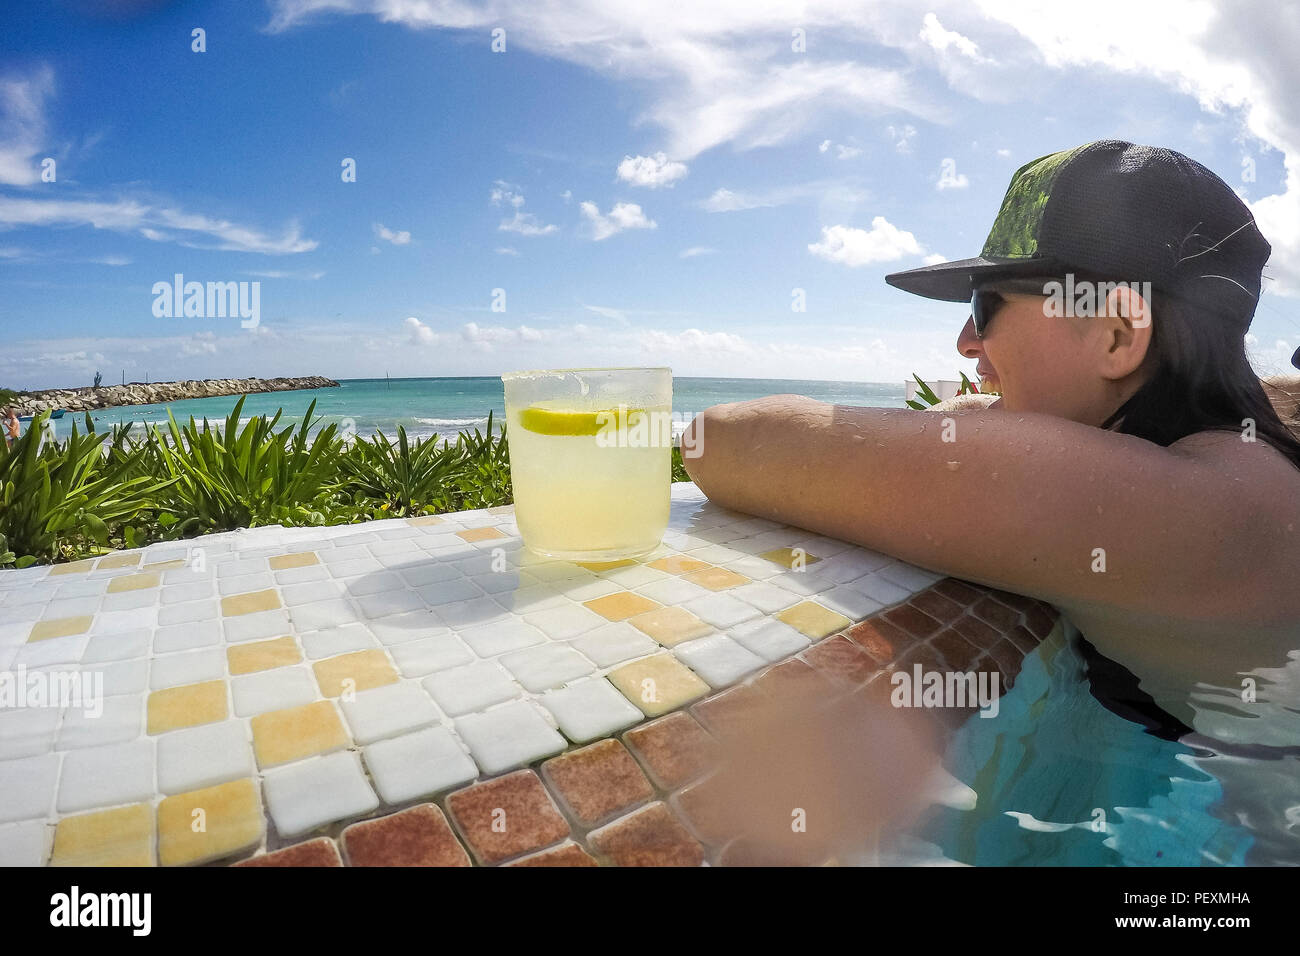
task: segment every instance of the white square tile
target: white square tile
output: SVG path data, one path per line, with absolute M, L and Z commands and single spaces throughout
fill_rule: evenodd
M 227 617 L 222 621 L 226 642 L 234 643 L 286 635 L 291 629 L 288 612 L 283 609 Z
M 379 802 L 362 769 L 358 754 L 349 750 L 301 761 L 283 769 L 273 770 L 266 774 L 264 784 L 268 812 L 280 836 L 292 837 L 334 821 L 367 814 L 379 806 Z
M 502 667 L 492 661 L 484 661 L 436 672 L 423 681 L 423 686 L 449 716 L 455 717 L 471 712 L 484 710 L 492 705 L 523 696 L 523 690 Z
M 51 844 L 51 830 L 44 820 L 31 820 L 0 827 L 0 867 L 44 867 L 49 855 Z
M 475 761 L 485 774 L 494 774 L 561 752 L 567 745 L 565 740 L 529 702 L 513 701 L 487 711 L 460 717 L 455 723 L 457 733 L 468 746 Z
M 416 593 L 429 605 L 436 608 L 442 605 L 482 597 L 484 592 L 472 582 L 465 578 L 459 576 L 438 581 L 419 587 Z
M 772 614 L 799 602 L 801 597 L 788 590 L 761 582 L 752 582 L 730 590 L 731 595 L 753 605 L 766 614 Z
M 342 598 L 330 599 L 290 607 L 288 611 L 289 616 L 298 632 L 302 632 L 337 626 L 356 622 L 361 619 L 349 600 Z
M 565 606 L 571 602 L 562 595 L 562 588 L 573 583 L 568 581 L 560 582 L 545 582 L 493 595 L 493 599 L 503 608 L 521 615 L 550 608 Z M 593 582 L 583 582 L 588 585 Z
M 218 583 L 218 592 L 223 597 L 273 588 L 275 582 L 269 571 L 262 571 L 258 573 L 234 576 L 220 576 Z
M 363 615 L 368 619 L 372 620 L 398 614 L 425 609 L 425 603 L 417 592 L 403 589 L 362 596 L 355 599 Z
M 770 662 L 780 661 L 797 653 L 810 645 L 810 640 L 798 630 L 778 619 L 762 618 L 736 625 L 727 635 L 753 653 Z
M 901 562 L 894 562 L 881 568 L 878 573 L 886 579 L 914 593 L 918 592 L 942 580 L 943 576 L 912 565 Z
M 0 710 L 0 762 L 44 754 L 52 751 L 62 711 L 60 707 L 26 707 L 28 708 Z
M 829 589 L 834 586 L 835 582 L 819 575 L 816 570 L 819 565 L 805 565 L 803 570 L 785 570 L 767 579 L 765 583 L 786 589 L 801 596 L 810 596 Z
M 366 574 L 376 573 L 384 570 L 384 566 L 373 557 L 368 555 L 354 560 L 341 561 L 329 564 L 328 568 L 331 575 L 336 578 L 351 578 Z
M 759 610 L 752 605 L 725 593 L 714 593 L 686 603 L 681 606 L 712 626 L 721 629 L 727 628 L 759 616 Z
M 80 749 L 130 741 L 140 736 L 143 727 L 144 695 L 133 695 L 103 698 L 98 708 L 70 707 L 65 711 L 56 746 L 60 750 Z
M 474 655 L 454 634 L 448 632 L 434 637 L 389 646 L 389 652 L 404 677 L 419 678 L 441 670 L 474 662 Z
M 154 633 L 153 654 L 164 654 L 216 645 L 221 642 L 222 633 L 218 620 L 211 619 L 183 624 L 159 627 Z
M 431 611 L 424 610 L 395 615 L 369 622 L 367 626 L 382 644 L 390 646 L 449 633 L 447 629 Z
M 495 594 L 503 592 L 509 592 L 534 585 L 538 583 L 532 577 L 512 569 L 498 572 L 491 572 L 469 576 L 467 579 L 487 594 Z
M 741 559 L 746 556 L 745 552 L 719 544 L 714 544 L 707 547 L 694 550 L 690 553 L 690 558 L 709 562 L 716 565 L 722 565 L 730 561 Z
M 308 583 L 327 581 L 331 577 L 328 570 L 324 565 L 318 564 L 273 572 L 276 584 L 282 587 L 300 585 Z
M 131 742 L 71 751 L 65 754 L 57 801 L 57 811 L 65 813 L 149 800 L 154 796 L 155 773 L 153 740 L 145 738 Z
M 148 679 L 150 664 L 148 658 L 129 661 L 122 661 L 91 665 L 82 667 L 83 680 L 90 679 L 89 675 L 97 673 L 102 675 L 103 687 L 103 694 L 108 697 L 131 694 L 141 694 L 148 690 Z
M 0 823 L 48 816 L 52 804 L 59 775 L 60 757 L 53 753 L 13 760 L 0 761 L 0 793 L 5 796 L 0 802 Z
M 108 594 L 100 600 L 100 610 L 107 611 L 121 611 L 131 609 L 157 606 L 160 600 L 157 589 L 150 588 L 118 593 Z M 67 612 L 67 606 L 56 601 L 50 606 L 59 608 L 61 613 Z
M 817 595 L 817 602 L 834 611 L 854 621 L 860 620 L 874 613 L 883 607 L 882 603 L 870 598 L 859 590 L 843 585 L 838 585 Z
M 561 731 L 576 744 L 607 736 L 641 721 L 644 715 L 604 678 L 579 681 L 559 690 L 548 692 L 541 698 L 541 702 L 555 718 Z
M 662 580 L 668 577 L 667 573 L 640 565 L 620 567 L 602 574 L 605 579 L 613 582 L 626 589 L 633 589 Z
M 219 618 L 219 607 L 217 599 L 211 599 L 164 606 L 159 608 L 157 616 L 157 625 L 164 626 L 182 624 L 190 622 Z
M 319 698 L 318 688 L 310 670 L 305 667 L 279 667 L 243 676 L 233 677 L 230 682 L 235 714 L 241 717 L 249 717 L 270 711 L 284 709 L 310 703 Z
M 54 618 L 84 615 L 94 615 L 100 608 L 102 599 L 98 597 L 82 597 L 63 600 L 53 600 L 46 608 L 43 618 Z
M 155 690 L 225 677 L 225 654 L 222 648 L 212 648 L 156 657 L 152 661 L 150 672 L 150 688 Z
M 569 681 L 592 674 L 596 666 L 568 644 L 548 643 L 503 655 L 499 660 L 529 691 L 538 692 L 559 686 Z
M 612 622 L 585 633 L 571 641 L 572 646 L 602 669 L 638 657 L 646 656 L 659 650 L 659 644 L 626 621 Z
M 22 645 L 15 656 L 13 662 L 14 666 L 28 669 L 65 664 L 72 664 L 80 660 L 90 640 L 88 635 L 83 634 L 49 639 Z
M 492 622 L 509 620 L 513 616 L 491 597 L 484 596 L 477 598 L 438 606 L 435 610 L 436 615 L 444 624 L 455 627 L 465 627 Z
M 282 600 L 286 607 L 291 607 L 325 601 L 338 600 L 343 596 L 343 587 L 340 582 L 328 580 L 310 582 L 285 585 L 281 589 Z
M 765 665 L 764 659 L 746 649 L 743 645 L 723 635 L 713 635 L 676 645 L 672 651 L 679 659 L 714 688 L 726 686 Z
M 878 573 L 872 573 L 849 582 L 846 586 L 862 593 L 883 606 L 895 604 L 910 597 L 912 592 L 884 578 Z
M 371 595 L 399 589 L 405 590 L 407 586 L 405 581 L 394 571 L 386 571 L 363 576 L 344 582 L 345 591 L 351 596 L 356 597 Z
M 351 700 L 345 699 L 340 702 L 347 722 L 357 743 L 366 744 L 407 733 L 437 722 L 440 717 L 439 710 L 415 682 L 406 681 L 358 692 Z
M 714 592 L 695 584 L 677 577 L 668 578 L 637 588 L 638 593 L 667 606 L 680 605 L 688 601 L 703 597 Z
M 322 659 L 353 651 L 375 648 L 381 645 L 365 625 L 357 623 L 337 627 L 327 628 L 300 634 L 300 640 L 307 657 L 312 660 Z
M 763 581 L 782 572 L 781 566 L 765 559 L 754 556 L 749 556 L 726 563 L 725 568 L 750 578 L 755 581 Z
M 443 581 L 452 580 L 461 576 L 462 572 L 452 565 L 448 563 L 430 560 L 426 556 L 412 563 L 404 564 L 394 569 L 401 577 L 408 587 L 417 588 Z
M 457 633 L 480 658 L 491 658 L 507 652 L 542 643 L 546 640 L 546 635 L 539 629 L 523 620 L 511 617 L 498 622 L 473 625 L 457 629 Z
M 256 770 L 246 722 L 229 720 L 197 727 L 170 732 L 156 738 L 158 787 L 163 794 L 181 793 L 216 785 L 231 780 L 254 776 Z
M 151 629 L 140 629 L 123 633 L 93 635 L 88 642 L 81 657 L 81 663 L 85 665 L 147 657 L 150 652 L 152 633 Z
M 212 598 L 216 592 L 213 581 L 208 579 L 188 583 L 162 587 L 160 595 L 160 603 L 165 606 L 197 601 Z
M 363 758 L 380 796 L 390 805 L 401 804 L 419 797 L 434 795 L 475 779 L 478 775 L 478 769 L 451 732 L 443 726 L 436 726 L 372 744 L 363 748 Z
M 588 630 L 606 623 L 607 619 L 587 608 L 576 605 L 548 609 L 528 614 L 523 617 L 526 622 L 540 629 L 552 639 L 565 640 L 575 637 Z
M 596 578 L 595 580 L 565 587 L 561 593 L 569 600 L 580 603 L 610 594 L 623 589 L 613 582 L 605 579 Z

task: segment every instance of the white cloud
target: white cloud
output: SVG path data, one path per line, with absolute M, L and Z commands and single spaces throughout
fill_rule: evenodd
M 119 199 L 111 201 L 76 200 L 47 198 L 19 198 L 0 196 L 0 227 L 85 226 L 125 233 L 133 232 L 155 241 L 174 241 L 189 247 L 273 254 L 292 254 L 314 250 L 318 245 L 318 241 L 304 239 L 297 224 L 291 222 L 280 236 L 269 235 L 254 228 L 136 199 Z
M 436 337 L 432 329 L 417 318 L 412 316 L 405 319 L 403 324 L 409 336 L 410 344 L 427 345 L 433 343 Z
M 682 250 L 679 254 L 679 258 L 691 258 L 706 255 L 716 254 L 717 250 L 711 247 L 695 246 Z
M 394 231 L 377 222 L 373 224 L 374 234 L 383 240 L 398 246 L 410 244 L 411 239 L 411 235 L 409 231 Z
M 638 204 L 622 202 L 615 204 L 608 215 L 602 215 L 594 202 L 585 201 L 580 204 L 580 213 L 589 223 L 592 238 L 598 241 L 603 240 L 623 231 L 631 229 L 657 229 L 657 223 L 647 218 Z
M 617 174 L 620 179 L 634 185 L 650 188 L 671 187 L 679 180 L 687 175 L 688 167 L 683 163 L 669 160 L 668 156 L 662 151 L 650 156 L 625 156 L 617 168 Z
M 557 231 L 559 227 L 553 224 L 542 224 L 535 215 L 521 211 L 525 200 L 519 188 L 498 179 L 490 193 L 490 201 L 493 206 L 509 206 L 515 210 L 511 219 L 501 221 L 498 227 L 500 231 L 510 232 L 529 237 L 549 235 Z
M 607 307 L 590 305 L 584 305 L 585 309 L 594 313 L 627 325 L 627 320 L 626 313 L 622 310 Z
M 891 125 L 886 128 L 886 134 L 893 144 L 897 152 L 906 154 L 911 152 L 912 142 L 917 132 L 916 128 L 908 123 L 897 127 Z
M 707 353 L 745 353 L 751 351 L 751 347 L 741 336 L 726 332 L 708 332 L 693 328 L 678 332 L 669 332 L 658 330 L 649 330 L 639 333 L 640 346 L 644 351 L 657 353 L 668 352 L 681 352 L 694 354 Z
M 957 32 L 945 29 L 934 12 L 927 12 L 919 36 L 925 43 L 940 53 L 946 53 L 950 47 L 967 58 L 979 62 L 985 59 L 980 53 L 977 45 L 968 38 Z
M 836 158 L 843 160 L 857 157 L 864 152 L 861 148 L 840 143 L 833 143 L 832 140 L 828 139 L 821 142 L 818 147 L 819 152 L 826 153 L 834 146 Z
M 779 206 L 806 200 L 811 200 L 849 205 L 865 200 L 868 196 L 867 192 L 850 182 L 835 180 L 820 180 L 792 186 L 775 188 L 760 193 L 736 191 L 720 187 L 706 199 L 698 203 L 700 208 L 713 213 L 731 212 Z
M 496 254 L 512 256 L 519 256 L 519 251 L 512 247 L 501 246 L 495 249 Z
M 327 273 L 322 270 L 302 270 L 298 271 L 284 270 L 246 270 L 244 274 L 267 278 L 280 279 L 311 280 L 319 280 Z
M 54 93 L 54 73 L 47 64 L 26 74 L 14 73 L 0 79 L 0 183 L 21 186 L 40 182 L 40 153 L 47 145 L 46 102 Z
M 867 230 L 841 225 L 823 227 L 821 241 L 807 245 L 810 252 L 821 258 L 853 267 L 858 267 L 875 263 L 893 261 L 909 255 L 920 255 L 925 251 L 912 233 L 898 229 L 880 215 L 872 219 L 872 228 Z
M 996 152 L 997 156 L 1001 158 L 1010 158 L 1012 154 L 1010 149 L 1003 148 L 999 148 Z
M 482 327 L 474 322 L 468 322 L 462 328 L 460 337 L 478 351 L 487 352 L 496 351 L 499 347 L 525 343 L 536 343 L 542 341 L 545 337 L 544 333 L 536 329 L 523 325 L 513 328 L 497 326 L 493 327 Z
M 924 255 L 922 261 L 924 265 L 933 265 L 949 261 L 945 256 L 935 253 Z

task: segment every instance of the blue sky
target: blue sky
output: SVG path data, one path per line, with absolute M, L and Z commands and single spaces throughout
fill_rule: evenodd
M 431 2 L 416 0 L 279 0 L 232 3 L 70 1 L 3 9 L 0 38 L 0 384 L 24 388 L 110 381 L 320 373 L 336 377 L 490 374 L 521 368 L 585 365 L 670 365 L 678 374 L 890 381 L 974 371 L 953 347 L 966 310 L 909 296 L 885 286 L 884 273 L 978 252 L 1014 168 L 1030 158 L 1110 136 L 1180 149 L 1215 169 L 1249 201 L 1275 251 L 1249 345 L 1260 373 L 1283 370 L 1300 337 L 1300 115 L 1295 99 L 1300 16 L 1251 13 L 1252 4 L 1097 4 L 1087 24 L 1049 3 L 762 3 L 721 0 L 689 10 L 630 0 Z M 179 273 L 189 282 L 260 282 L 260 324 L 246 330 L 237 318 L 155 316 L 153 285 Z M 341 181 L 343 159 L 356 160 L 356 182 Z M 192 29 L 204 29 L 206 52 L 193 52 Z M 494 29 L 504 30 L 505 52 L 492 51 Z M 54 182 L 41 181 L 44 160 L 54 160 Z

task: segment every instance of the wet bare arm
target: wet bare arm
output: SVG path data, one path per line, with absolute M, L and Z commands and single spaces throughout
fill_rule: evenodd
M 1048 416 L 989 410 L 937 413 L 835 406 L 794 395 L 712 407 L 698 416 L 687 439 L 700 441 L 702 455 L 685 461 L 690 475 L 710 498 L 725 506 L 861 544 L 928 568 L 1045 599 L 1066 608 L 1103 606 L 1166 617 L 1278 624 L 1300 622 L 1296 569 L 1300 567 L 1300 479 L 1289 463 L 1265 445 L 1243 443 L 1235 434 L 1198 435 L 1165 449 L 1139 439 Z M 952 422 L 954 442 L 943 441 L 945 419 Z M 1095 571 L 1098 549 L 1104 549 L 1105 572 Z

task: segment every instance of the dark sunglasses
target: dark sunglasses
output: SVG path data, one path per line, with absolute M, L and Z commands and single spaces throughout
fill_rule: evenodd
M 982 338 L 989 323 L 998 310 L 1007 300 L 1005 294 L 1014 293 L 1045 296 L 1044 286 L 1053 280 L 1049 278 L 1018 278 L 1000 280 L 982 287 L 978 287 L 973 290 L 971 300 L 971 313 L 977 338 Z

